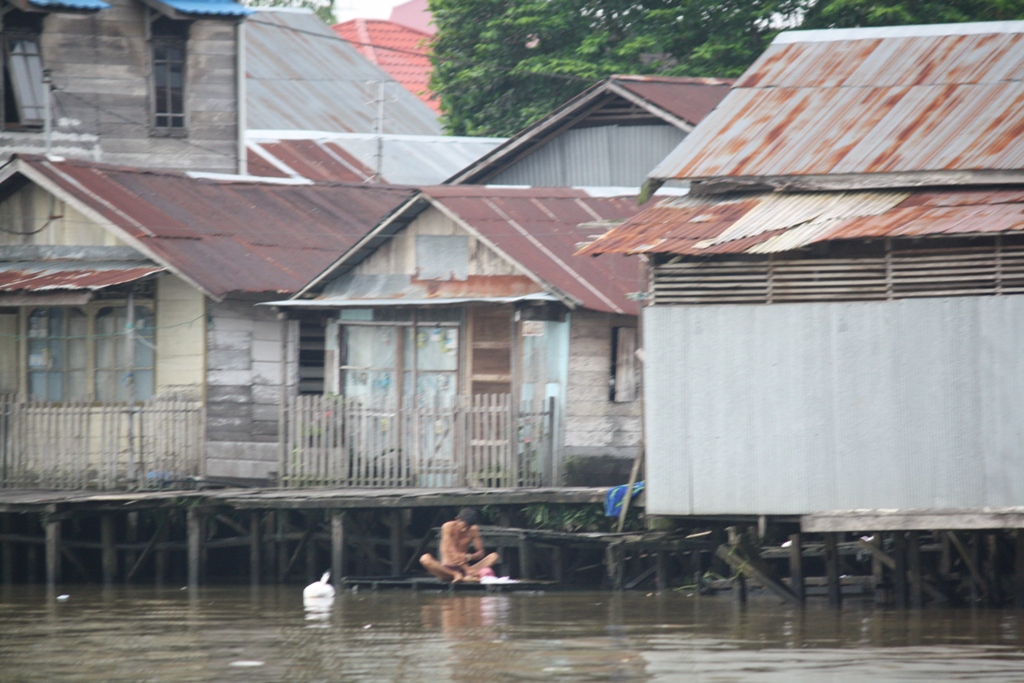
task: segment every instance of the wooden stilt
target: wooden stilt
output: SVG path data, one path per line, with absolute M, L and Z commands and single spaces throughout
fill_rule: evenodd
M 286 534 L 288 530 L 287 514 L 287 510 L 277 510 L 276 514 L 277 528 L 276 533 L 277 549 L 276 547 L 277 570 L 275 573 L 277 577 L 277 583 L 282 583 L 288 571 L 289 564 L 288 558 Z
M 262 561 L 263 565 L 261 575 L 269 577 L 276 576 L 277 568 L 276 517 L 275 512 L 269 512 L 264 515 L 264 525 L 263 540 L 264 544 Z
M 789 536 L 790 546 L 789 567 L 790 565 L 790 589 L 800 602 L 805 602 L 805 590 L 803 560 L 802 543 L 802 535 L 798 533 Z
M 923 607 L 923 594 L 924 594 L 919 532 L 911 531 L 907 533 L 907 568 L 909 576 L 909 594 L 910 606 L 916 609 Z
M 14 580 L 14 546 L 12 542 L 5 540 L 0 545 L 0 573 L 3 585 L 11 585 Z M 6 513 L 0 516 L 0 530 L 5 536 L 12 533 L 13 529 L 12 518 L 12 514 Z
M 873 532 L 871 541 L 866 542 L 865 547 L 871 552 L 872 562 L 872 573 L 874 589 L 874 603 L 879 606 L 886 604 L 886 592 L 884 576 L 884 568 L 887 566 L 884 560 L 885 556 L 882 550 L 881 544 L 882 532 Z M 895 567 L 894 562 L 888 566 Z
M 980 571 L 980 546 L 978 532 L 969 532 L 968 545 L 968 565 L 971 570 L 971 576 L 970 595 L 972 603 L 980 602 L 984 595 L 984 583 Z
M 610 543 L 605 547 L 604 554 L 604 561 L 606 572 L 606 577 L 610 588 L 621 591 L 623 578 L 622 573 L 622 549 L 620 543 Z
M 404 539 L 404 525 L 403 520 L 404 516 L 402 510 L 398 509 L 391 511 L 390 522 L 390 564 L 391 576 L 398 577 L 402 575 L 403 566 L 402 561 L 402 554 Z
M 893 571 L 893 589 L 894 603 L 897 608 L 905 609 L 908 605 L 907 560 L 907 541 L 905 531 L 896 531 L 893 535 L 894 540 L 892 553 L 895 564 Z
M 1003 602 L 1001 586 L 1001 579 L 999 575 L 999 567 L 1000 566 L 998 536 L 994 533 L 989 533 L 984 536 L 986 551 L 986 559 L 987 599 L 989 605 L 995 607 L 1000 606 Z
M 126 519 L 125 537 L 128 544 L 134 544 L 138 542 L 139 538 L 139 523 L 140 515 L 138 511 L 127 512 Z M 130 548 L 124 551 L 124 567 L 129 568 L 135 566 L 138 555 L 136 549 Z
M 200 558 L 202 547 L 202 518 L 196 507 L 189 507 L 186 515 L 188 579 L 188 588 L 197 588 L 200 581 Z
M 260 565 L 261 557 L 261 516 L 259 511 L 250 511 L 249 516 L 249 572 L 250 584 L 257 587 L 260 583 L 261 569 Z
M 306 580 L 307 584 L 319 579 L 322 573 L 318 571 L 316 564 L 317 558 L 315 535 L 316 521 L 315 514 L 311 512 L 305 516 L 308 527 L 308 535 L 305 547 L 305 563 L 304 561 Z
M 1017 529 L 1013 531 L 1014 537 L 1015 553 L 1014 562 L 1014 607 L 1017 609 L 1024 609 L 1024 529 Z
M 563 550 L 561 546 L 553 546 L 551 549 L 552 575 L 553 579 L 556 583 L 563 583 L 565 576 L 565 559 Z
M 47 588 L 52 589 L 61 579 L 61 559 L 60 546 L 61 522 L 44 514 L 43 523 L 45 531 L 45 548 L 46 578 Z
M 345 550 L 344 527 L 345 511 L 341 510 L 331 510 L 331 566 L 332 578 L 334 585 L 340 587 L 343 578 L 345 574 Z
M 977 545 L 974 538 L 969 539 L 970 547 L 964 545 L 957 533 L 953 531 L 948 531 L 947 536 L 959 554 L 969 573 L 969 586 L 972 603 L 984 592 L 984 581 L 978 569 L 977 560 Z
M 154 579 L 157 587 L 162 587 L 166 581 L 168 574 L 168 551 L 165 544 L 168 542 L 172 512 L 160 512 L 159 528 L 154 537 L 156 539 L 154 569 Z
M 112 513 L 103 513 L 100 519 L 102 576 L 104 586 L 110 587 L 114 582 L 117 571 L 117 560 L 115 544 L 115 521 Z
M 733 587 L 735 600 L 742 605 L 746 605 L 748 598 L 748 589 L 745 575 L 741 572 L 737 572 L 733 578 Z
M 939 533 L 940 543 L 939 574 L 942 579 L 948 579 L 952 571 L 952 544 L 949 535 L 944 533 Z
M 165 514 L 160 516 L 157 522 L 157 527 L 154 531 L 153 535 L 147 545 L 131 566 L 125 578 L 125 583 L 129 583 L 133 579 L 137 572 L 153 549 L 159 543 L 166 542 L 166 533 L 168 520 L 168 516 Z M 157 561 L 156 581 L 157 585 L 162 585 L 164 574 L 164 569 L 160 567 L 159 551 L 158 550 Z M 166 553 L 165 551 L 164 563 L 166 560 Z
M 531 580 L 533 576 L 532 570 L 533 560 L 532 545 L 524 534 L 519 536 L 518 543 L 519 567 L 519 578 L 522 580 Z
M 716 556 L 729 564 L 736 574 L 737 579 L 743 578 L 743 582 L 737 581 L 738 597 L 745 601 L 745 594 L 746 588 L 745 577 L 749 577 L 762 584 L 786 602 L 793 604 L 800 604 L 799 600 L 791 590 L 776 577 L 772 569 L 761 556 L 757 548 L 748 541 L 746 536 L 738 531 L 735 527 L 728 527 L 729 543 L 720 545 L 716 550 Z
M 668 555 L 663 551 L 657 551 L 655 554 L 655 573 L 656 591 L 663 592 L 669 589 L 669 582 L 667 566 L 668 564 Z
M 830 606 L 836 607 L 840 607 L 842 603 L 842 596 L 840 578 L 838 546 L 838 535 L 835 533 L 825 533 L 825 561 L 827 578 L 828 598 Z

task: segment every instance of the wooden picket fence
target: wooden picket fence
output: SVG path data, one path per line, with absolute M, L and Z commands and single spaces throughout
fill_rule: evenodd
M 185 485 L 203 473 L 204 455 L 205 410 L 200 403 L 170 399 L 157 399 L 137 404 L 103 404 L 81 403 L 50 404 L 0 397 L 0 488 L 97 489 L 102 490 L 156 488 Z
M 340 486 L 363 487 L 468 487 L 491 488 L 544 486 L 552 482 L 554 401 L 538 402 L 528 405 L 513 403 L 510 395 L 461 396 L 430 402 L 415 399 L 399 404 L 395 399 L 370 405 L 336 396 L 309 395 L 292 397 L 286 401 L 280 433 L 284 439 L 279 474 L 281 487 Z

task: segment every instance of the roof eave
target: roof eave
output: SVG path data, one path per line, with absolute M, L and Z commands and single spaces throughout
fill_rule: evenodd
M 689 181 L 692 194 L 718 194 L 741 191 L 757 192 L 774 191 L 846 191 L 925 187 L 951 187 L 965 185 L 995 185 L 1024 184 L 1024 170 L 973 170 L 969 171 L 928 171 L 850 174 L 831 174 L 796 176 L 746 176 L 649 178 L 646 182 L 656 188 L 668 181 Z

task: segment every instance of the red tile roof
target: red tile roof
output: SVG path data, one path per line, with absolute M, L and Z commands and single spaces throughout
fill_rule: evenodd
M 144 170 L 76 161 L 52 161 L 40 156 L 15 156 L 0 172 L 5 182 L 20 176 L 56 187 L 76 209 L 111 224 L 128 245 L 188 280 L 217 299 L 233 292 L 290 294 L 298 290 L 413 194 L 412 189 L 333 183 L 257 182 L 195 177 L 179 172 Z
M 337 24 L 332 27 L 338 36 L 352 44 L 369 60 L 381 68 L 404 87 L 418 97 L 436 112 L 440 114 L 440 104 L 429 88 L 429 83 L 432 67 L 428 54 L 432 35 L 391 21 L 370 19 L 354 19 L 349 21 Z

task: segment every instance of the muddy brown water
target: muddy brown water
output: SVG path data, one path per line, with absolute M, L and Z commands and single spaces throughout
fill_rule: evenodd
M 381 592 L 342 593 L 326 609 L 305 609 L 299 587 L 212 587 L 193 592 L 178 589 L 65 587 L 70 599 L 61 603 L 39 586 L 0 588 L 0 681 L 4 683 L 132 681 L 173 682 L 460 682 L 599 681 L 838 683 L 869 681 L 1024 681 L 1024 612 L 977 609 L 894 611 L 848 602 L 840 612 L 812 602 L 803 610 L 781 606 L 769 597 L 756 598 L 744 609 L 725 596 L 695 598 L 680 594 L 578 592 L 537 594 L 508 594 Z

